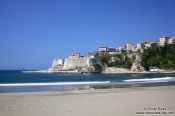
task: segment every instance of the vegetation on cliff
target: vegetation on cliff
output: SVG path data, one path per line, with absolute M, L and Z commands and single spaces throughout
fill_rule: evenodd
M 135 62 L 136 67 L 140 66 L 141 68 L 143 65 L 143 69 L 149 70 L 150 67 L 156 67 L 162 69 L 175 69 L 175 44 L 171 44 L 173 45 L 157 46 L 151 47 L 143 50 L 143 52 L 139 51 L 139 50 L 136 52 L 123 51 L 122 50 L 120 54 L 110 54 L 106 52 L 107 53 L 97 53 L 96 58 L 97 62 L 94 66 L 94 67 L 97 72 L 101 72 L 105 67 L 111 67 L 124 68 L 131 69 L 132 66 Z M 140 68 L 139 70 L 141 70 Z
M 157 67 L 161 69 L 175 69 L 175 44 L 171 44 L 173 45 L 157 46 L 146 49 L 145 48 L 142 54 L 141 53 L 142 60 L 142 64 L 145 68 L 145 69 L 149 70 L 150 67 Z
M 132 61 L 128 56 L 126 52 L 127 51 L 122 51 L 121 54 L 116 54 L 102 53 L 98 53 L 97 56 L 97 64 L 101 66 L 102 67 L 115 67 L 126 68 L 130 69 L 132 65 Z

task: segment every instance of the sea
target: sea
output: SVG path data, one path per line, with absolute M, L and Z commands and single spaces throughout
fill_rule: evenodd
M 48 73 L 24 72 L 21 70 L 0 70 L 0 93 L 22 92 L 28 92 L 49 91 L 66 91 L 77 90 L 91 89 L 106 88 L 110 88 L 117 87 L 121 88 L 126 87 L 131 87 L 150 86 L 162 86 L 175 85 L 175 74 L 110 74 L 90 73 L 82 73 L 84 74 L 76 73 Z

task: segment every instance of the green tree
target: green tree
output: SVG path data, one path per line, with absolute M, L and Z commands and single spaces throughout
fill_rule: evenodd
M 142 56 L 142 64 L 145 68 L 145 69 L 149 70 L 149 67 L 156 67 L 164 69 L 175 69 L 175 44 L 170 44 L 172 45 L 158 46 L 152 47 L 144 50 L 141 56 Z

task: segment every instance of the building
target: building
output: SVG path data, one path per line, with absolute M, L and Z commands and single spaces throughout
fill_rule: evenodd
M 106 46 L 102 46 L 98 48 L 98 52 L 108 52 L 108 47 Z
M 166 45 L 164 44 L 168 44 L 168 42 L 170 38 L 171 37 L 165 36 L 161 36 L 159 40 L 161 46 Z
M 141 50 L 145 48 L 145 44 L 143 43 L 138 43 L 137 46 L 137 50 L 140 49 Z
M 145 48 L 150 48 L 151 46 L 151 42 L 144 41 L 146 42 L 143 42 Z
M 157 42 L 151 42 L 151 47 L 154 47 L 159 45 L 159 43 Z
M 116 52 L 116 48 L 108 48 L 108 52 Z
M 94 57 L 95 53 L 91 53 L 90 55 L 84 56 L 80 56 L 80 53 L 76 53 L 74 54 L 69 55 L 69 57 L 65 59 L 54 59 L 52 64 L 52 68 L 51 66 L 48 70 L 53 71 L 65 71 L 74 70 L 78 70 L 78 66 L 80 68 L 84 68 L 84 67 L 88 68 L 90 67 L 91 69 L 96 62 L 95 58 Z
M 54 59 L 52 63 L 52 67 L 63 66 L 64 62 L 64 60 L 62 59 Z
M 160 42 L 161 47 L 162 46 L 166 44 L 174 44 L 175 42 L 175 36 L 164 36 L 160 37 L 160 41 L 159 39 Z
M 133 45 L 132 50 L 133 51 L 137 51 L 137 45 Z
M 52 63 L 52 65 L 48 70 L 56 71 L 61 70 L 62 70 L 64 63 L 64 59 L 54 59 Z
M 120 52 L 122 49 L 122 47 L 120 45 L 118 49 L 119 49 Z
M 132 50 L 134 46 L 135 45 L 131 42 L 128 42 L 126 46 L 128 47 L 126 49 L 128 50 Z
M 96 52 L 88 52 L 87 56 L 85 57 L 90 58 L 95 58 L 96 54 L 98 53 Z
M 76 54 L 71 54 L 69 57 L 64 60 L 64 62 L 62 70 L 69 70 L 74 69 L 78 67 L 89 67 L 93 66 L 93 65 L 95 62 L 94 58 L 94 54 L 93 53 L 86 56 L 80 56 L 80 53 L 74 53 Z
M 108 53 L 111 54 L 116 54 L 118 51 L 118 49 L 114 48 L 108 48 Z
M 79 59 L 80 57 L 80 53 L 76 53 L 69 55 L 69 59 Z
M 155 40 L 154 45 L 159 46 L 160 46 L 160 41 L 156 41 Z
M 89 67 L 93 66 L 94 62 L 95 62 L 94 58 L 80 57 L 82 58 L 76 59 L 68 59 L 70 58 L 65 59 L 64 65 L 63 66 L 63 70 L 69 70 L 74 69 L 78 67 Z
M 175 44 L 175 37 L 170 37 L 169 41 L 168 39 L 168 44 Z

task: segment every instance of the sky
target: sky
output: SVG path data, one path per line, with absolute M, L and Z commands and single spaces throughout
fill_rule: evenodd
M 84 56 L 89 51 L 95 51 L 99 46 L 104 45 L 111 47 L 118 47 L 129 42 L 137 43 L 146 40 L 154 41 L 158 40 L 160 36 L 175 36 L 175 0 L 0 0 L 0 70 L 41 69 L 48 69 L 54 58 L 66 58 L 70 53 L 79 52 Z

